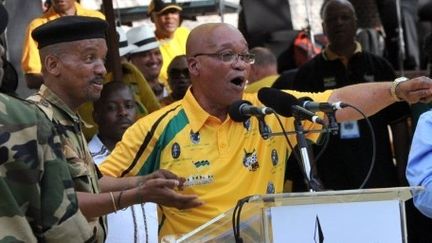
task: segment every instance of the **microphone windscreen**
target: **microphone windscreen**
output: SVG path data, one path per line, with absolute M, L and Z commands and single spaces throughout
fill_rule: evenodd
M 291 117 L 292 115 L 292 105 L 296 105 L 299 103 L 298 102 L 297 98 L 290 94 L 277 89 L 265 87 L 258 91 L 258 99 L 266 106 L 271 108 L 277 113 L 283 116 L 287 117 Z
M 233 121 L 238 122 L 243 122 L 247 120 L 250 116 L 243 114 L 242 113 L 240 109 L 241 106 L 245 104 L 250 105 L 252 105 L 252 103 L 248 101 L 244 100 L 240 100 L 233 102 L 230 106 L 228 110 L 229 115 Z

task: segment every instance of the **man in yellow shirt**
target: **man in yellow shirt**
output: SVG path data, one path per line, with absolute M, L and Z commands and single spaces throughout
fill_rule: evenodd
M 225 211 L 235 206 L 237 200 L 253 194 L 281 193 L 283 189 L 285 162 L 291 152 L 282 136 L 262 137 L 259 131 L 260 123 L 257 119 L 251 118 L 241 122 L 235 122 L 228 114 L 228 109 L 233 102 L 243 99 L 256 106 L 262 105 L 255 93 L 243 94 L 251 62 L 252 64 L 255 57 L 249 53 L 247 41 L 235 26 L 222 23 L 213 23 L 199 26 L 192 30 L 187 45 L 187 55 L 189 73 L 192 85 L 182 100 L 173 103 L 139 120 L 127 130 L 108 158 L 102 164 L 100 169 L 104 174 L 119 177 L 124 176 L 143 175 L 160 168 L 166 169 L 186 178 L 183 194 L 197 194 L 204 204 L 193 209 L 179 210 L 167 207 L 161 207 L 160 236 L 174 235 L 178 236 L 187 233 Z M 426 102 L 432 100 L 432 79 L 422 77 L 401 83 L 384 82 L 361 84 L 315 94 L 286 91 L 298 97 L 309 96 L 316 101 L 331 102 L 342 101 L 353 105 L 370 115 L 400 99 L 413 103 L 422 100 Z M 336 112 L 337 121 L 362 118 L 352 109 L 343 109 Z M 281 131 L 276 118 L 270 115 L 264 118 L 263 126 L 272 131 Z M 294 118 L 282 118 L 282 122 L 286 130 L 292 131 Z M 319 129 L 321 126 L 308 122 L 304 122 L 305 129 Z M 307 133 L 307 139 L 316 140 L 318 135 Z M 290 137 L 291 144 L 296 144 L 295 138 Z
M 255 55 L 255 62 L 251 65 L 251 69 L 249 73 L 248 80 L 248 84 L 246 87 L 245 92 L 249 93 L 256 92 L 263 87 L 271 87 L 275 81 L 279 76 L 277 69 L 277 59 L 270 49 L 263 47 L 255 47 L 250 50 L 251 53 Z
M 158 0 L 152 0 L 148 8 L 148 13 L 152 21 L 155 25 L 155 34 L 160 43 L 160 49 L 162 56 L 163 64 L 160 73 L 160 80 L 164 81 L 165 87 L 169 87 L 167 80 L 168 80 L 167 70 L 170 63 L 176 56 L 186 54 L 186 41 L 190 31 L 184 27 L 180 27 L 180 12 L 183 10 L 180 6 L 170 1 Z
M 63 16 L 75 15 L 82 16 L 97 17 L 103 19 L 105 19 L 104 15 L 98 11 L 86 9 L 74 0 L 52 0 L 50 8 L 41 16 L 31 21 L 27 29 L 25 37 L 21 62 L 22 68 L 25 74 L 25 78 L 28 88 L 35 89 L 39 89 L 43 81 L 41 70 L 41 63 L 39 54 L 37 44 L 31 36 L 32 31 L 41 25 Z

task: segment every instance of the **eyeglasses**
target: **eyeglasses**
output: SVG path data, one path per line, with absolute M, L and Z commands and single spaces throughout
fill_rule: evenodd
M 239 54 L 232 52 L 224 52 L 222 53 L 199 53 L 194 55 L 194 57 L 201 56 L 207 56 L 216 57 L 220 59 L 222 61 L 227 63 L 231 63 L 239 60 L 239 58 L 244 62 L 248 64 L 253 64 L 255 61 L 255 55 L 251 53 Z

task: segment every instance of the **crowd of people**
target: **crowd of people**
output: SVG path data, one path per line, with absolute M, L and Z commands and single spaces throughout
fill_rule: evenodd
M 36 89 L 35 95 L 23 99 L 0 93 L 0 190 L 2 201 L 0 205 L 0 240 L 32 242 L 157 242 L 162 239 L 177 238 L 191 231 L 234 206 L 238 200 L 251 195 L 310 190 L 284 137 L 262 136 L 262 126 L 271 131 L 280 130 L 280 124 L 288 131 L 294 131 L 294 117 L 282 117 L 280 121 L 271 115 L 261 119 L 249 118 L 239 123 L 229 115 L 230 105 L 239 100 L 244 100 L 255 106 L 263 106 L 257 92 L 264 87 L 286 86 L 296 90 L 280 90 L 297 98 L 309 97 L 315 101 L 333 103 L 339 101 L 353 105 L 365 113 L 372 122 L 377 142 L 376 162 L 368 181 L 361 185 L 369 170 L 371 136 L 363 117 L 353 109 L 338 110 L 335 114 L 340 128 L 337 135 L 330 135 L 328 148 L 320 153 L 321 146 L 313 145 L 314 152 L 322 154 L 314 163 L 323 188 L 337 190 L 404 186 L 408 182 L 414 186 L 424 186 L 427 192 L 414 195 L 414 202 L 421 212 L 432 218 L 430 187 L 432 174 L 429 155 L 432 147 L 427 135 L 430 130 L 430 112 L 426 112 L 419 121 L 414 137 L 410 137 L 410 104 L 432 102 L 432 80 L 426 77 L 398 78 L 388 61 L 363 49 L 357 38 L 356 10 L 348 0 L 328 0 L 322 7 L 323 28 L 329 44 L 317 55 L 289 75 L 289 80 L 277 70 L 277 59 L 270 49 L 263 47 L 250 48 L 242 33 L 234 26 L 224 23 L 206 23 L 189 30 L 180 26 L 181 5 L 160 0 L 151 1 L 147 12 L 156 29 L 144 25 L 132 27 L 127 31 L 117 26 L 119 52 L 123 74 L 121 80 L 115 80 L 105 67 L 107 53 L 106 32 L 108 25 L 102 13 L 82 8 L 75 0 L 53 0 L 44 14 L 29 24 L 23 51 L 22 66 L 28 87 Z M 414 242 L 431 239 L 429 235 L 416 235 L 415 226 L 428 224 L 426 216 L 422 222 L 408 212 L 408 234 Z M 4 32 L 8 24 L 8 13 L 0 3 L 0 33 Z M 304 120 L 304 129 L 319 130 L 322 125 Z M 306 133 L 307 140 L 319 144 L 320 134 Z M 291 144 L 297 144 L 295 137 L 289 137 Z M 329 119 L 325 114 L 319 114 L 323 120 Z M 0 81 L 4 74 L 0 67 Z

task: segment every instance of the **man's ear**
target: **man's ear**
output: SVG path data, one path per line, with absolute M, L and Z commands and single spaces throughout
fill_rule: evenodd
M 61 65 L 62 65 L 60 60 L 59 57 L 52 55 L 47 55 L 44 59 L 45 68 L 47 72 L 54 76 L 58 76 L 60 74 L 61 70 Z
M 192 57 L 187 59 L 189 72 L 192 76 L 197 76 L 199 75 L 200 67 L 200 63 L 196 58 Z

